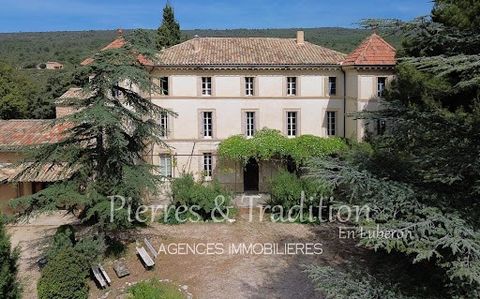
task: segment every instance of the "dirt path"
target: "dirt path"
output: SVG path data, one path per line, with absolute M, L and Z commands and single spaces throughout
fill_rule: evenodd
M 45 214 L 19 223 L 15 225 L 8 225 L 7 230 L 11 238 L 12 246 L 20 248 L 19 271 L 19 276 L 23 289 L 23 298 L 30 299 L 37 299 L 36 285 L 40 276 L 40 272 L 37 263 L 41 256 L 43 249 L 47 246 L 56 230 L 60 225 L 79 222 L 71 215 L 66 215 L 62 211 L 57 213 Z
M 145 270 L 135 254 L 135 244 L 131 244 L 125 257 L 128 266 L 132 273 L 130 276 L 120 279 L 116 278 L 111 266 L 113 261 L 106 262 L 107 271 L 113 279 L 113 285 L 106 291 L 99 290 L 92 284 L 91 298 L 115 298 L 122 293 L 129 283 L 153 277 L 170 280 L 180 286 L 186 285 L 195 298 L 323 298 L 316 291 L 303 270 L 303 264 L 334 264 L 341 263 L 355 255 L 361 254 L 351 242 L 340 241 L 335 226 L 331 225 L 316 226 L 296 224 L 282 224 L 267 222 L 248 222 L 245 215 L 240 215 L 234 224 L 187 224 L 172 226 L 156 224 L 148 228 L 138 231 L 137 240 L 141 241 L 145 235 L 151 240 L 155 248 L 160 248 L 161 244 L 185 243 L 191 245 L 207 243 L 223 244 L 225 249 L 230 244 L 276 243 L 281 246 L 286 243 L 322 243 L 324 252 L 320 255 L 271 255 L 229 254 L 227 249 L 223 254 L 208 255 L 192 254 L 182 255 L 162 254 L 157 258 L 155 268 L 149 272 Z
M 153 278 L 166 279 L 179 286 L 187 286 L 193 298 L 322 298 L 303 271 L 303 264 L 341 264 L 347 259 L 357 256 L 361 258 L 362 252 L 349 240 L 338 239 L 338 234 L 335 226 L 330 223 L 318 226 L 295 224 L 283 224 L 257 221 L 249 222 L 247 213 L 239 213 L 236 222 L 223 224 L 205 223 L 174 225 L 155 224 L 132 233 L 141 246 L 144 237 L 149 237 L 155 248 L 181 243 L 192 245 L 210 243 L 220 244 L 224 249 L 224 253 L 211 255 L 193 254 L 180 255 L 170 254 L 161 254 L 156 260 L 156 267 L 150 271 L 145 270 L 135 254 L 135 243 L 130 244 L 124 256 L 131 275 L 121 279 L 116 278 L 112 268 L 113 258 L 105 261 L 104 266 L 113 281 L 112 286 L 105 290 L 99 289 L 90 281 L 90 298 L 122 298 L 125 289 L 133 282 Z M 26 223 L 8 227 L 13 245 L 21 247 L 20 268 L 20 276 L 24 289 L 24 298 L 36 298 L 36 284 L 40 276 L 37 263 L 42 251 L 59 225 L 76 222 L 73 217 L 58 213 L 51 215 L 44 215 Z M 281 252 L 285 243 L 321 243 L 323 250 L 322 255 L 276 255 L 232 254 L 228 252 L 230 244 L 257 244 L 271 243 L 278 244 Z

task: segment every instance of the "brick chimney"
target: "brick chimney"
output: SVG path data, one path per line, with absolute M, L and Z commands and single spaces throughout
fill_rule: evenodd
M 296 37 L 296 41 L 298 45 L 303 45 L 305 43 L 304 36 L 304 31 L 297 31 Z

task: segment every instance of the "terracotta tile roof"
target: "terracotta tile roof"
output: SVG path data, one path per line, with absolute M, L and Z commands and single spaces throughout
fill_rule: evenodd
M 123 47 L 126 43 L 126 41 L 122 35 L 114 40 L 109 44 L 100 50 L 103 51 L 111 49 L 118 49 Z M 80 64 L 83 66 L 91 64 L 94 60 L 94 59 L 90 57 L 91 58 L 87 58 L 83 61 Z
M 396 65 L 396 60 L 395 58 L 396 52 L 395 48 L 378 35 L 374 33 L 367 38 L 350 54 L 346 58 L 342 65 Z
M 274 38 L 261 38 L 255 37 L 243 38 L 197 37 L 159 52 L 155 60 L 155 65 L 162 66 L 276 66 L 286 66 L 291 65 L 295 66 L 310 65 L 339 65 L 345 58 L 345 54 L 306 42 L 302 44 L 297 44 L 296 39 Z
M 84 92 L 83 88 L 73 87 L 67 90 L 63 95 L 58 98 L 55 102 L 56 105 L 67 104 L 67 105 L 71 104 L 71 100 L 86 99 L 89 97 L 93 95 L 93 93 L 90 94 L 90 95 L 85 92 Z
M 73 87 L 69 89 L 58 99 L 66 99 L 79 98 L 83 98 L 87 96 L 86 93 L 83 92 L 83 88 Z
M 53 124 L 52 120 L 0 120 L 0 150 L 15 150 L 25 146 L 29 146 L 43 144 L 59 142 L 63 136 L 63 132 L 65 132 L 69 125 L 64 124 Z
M 126 43 L 126 41 L 122 35 L 114 40 L 109 44 L 100 50 L 102 51 L 112 49 L 118 49 L 123 47 Z
M 19 164 L 21 165 L 10 163 L 0 163 L 0 183 L 27 182 L 53 182 L 67 179 L 74 173 L 70 168 L 66 168 L 66 164 L 46 165 L 42 165 L 35 169 L 28 170 L 27 167 L 32 164 L 27 163 Z

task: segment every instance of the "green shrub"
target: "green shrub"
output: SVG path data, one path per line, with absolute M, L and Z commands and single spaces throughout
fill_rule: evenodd
M 72 248 L 65 248 L 59 251 L 48 263 L 42 272 L 42 275 L 37 285 L 38 295 L 40 299 L 79 299 L 88 298 L 88 287 L 86 280 L 88 273 L 85 266 L 88 262 L 85 258 Z
M 66 248 L 72 248 L 75 244 L 75 233 L 73 227 L 70 225 L 61 225 L 57 230 L 53 238 L 52 244 L 47 248 L 46 256 L 48 260 L 53 259 L 58 253 Z
M 300 178 L 293 174 L 286 171 L 281 171 L 274 175 L 270 182 L 270 189 L 271 197 L 268 204 L 272 206 L 279 206 L 283 207 L 284 216 L 292 207 L 301 204 L 302 195 L 303 193 L 304 204 L 302 213 L 307 211 L 311 205 L 317 213 L 320 199 L 323 198 L 326 205 L 326 199 L 332 195 L 331 187 L 326 184 L 320 184 L 308 178 Z
M 100 262 L 104 255 L 106 251 L 106 247 L 104 239 L 100 236 L 94 236 L 90 235 L 83 238 L 76 243 L 73 249 L 86 261 L 84 265 L 85 269 L 88 271 L 93 263 Z
M 103 255 L 106 249 L 105 243 L 102 237 L 89 235 L 77 241 L 75 235 L 74 227 L 70 225 L 63 225 L 57 229 L 52 242 L 46 252 L 47 261 L 52 260 L 60 252 L 68 248 L 73 248 L 86 262 L 84 265 L 86 270 L 89 269 L 91 264 L 99 260 Z
M 184 299 L 185 297 L 178 289 L 178 288 L 172 285 L 161 282 L 155 279 L 151 279 L 153 280 L 138 283 L 130 288 L 129 291 L 130 296 L 127 298 L 132 299 Z
M 21 289 L 17 279 L 18 267 L 17 261 L 18 261 L 19 252 L 18 248 L 12 250 L 9 236 L 7 234 L 4 224 L 3 216 L 0 213 L 0 298 L 11 299 L 16 299 L 21 297 Z
M 391 285 L 377 279 L 364 271 L 359 271 L 354 269 L 349 273 L 337 270 L 328 266 L 323 266 L 309 265 L 305 271 L 313 282 L 318 290 L 321 290 L 326 299 L 348 299 L 352 298 L 371 299 L 375 299 L 379 298 L 386 299 L 417 299 L 417 297 L 411 297 L 404 294 L 400 291 L 396 285 Z
M 189 215 L 195 218 L 199 217 L 204 220 L 212 219 L 212 214 L 218 216 L 218 210 L 225 212 L 231 200 L 231 194 L 222 188 L 222 187 L 219 183 L 215 181 L 207 183 L 196 182 L 191 174 L 186 174 L 181 177 L 173 180 L 172 185 L 172 197 L 173 205 L 177 208 L 182 207 L 186 207 L 190 208 L 190 212 L 182 213 L 182 218 L 186 217 Z M 168 213 L 168 217 L 172 217 L 175 212 L 175 210 L 171 208 Z M 191 211 L 198 215 L 192 215 Z
M 88 289 L 86 280 L 92 264 L 99 261 L 105 251 L 105 244 L 102 237 L 89 235 L 77 241 L 75 237 L 75 232 L 73 226 L 68 225 L 59 227 L 53 238 L 52 244 L 48 247 L 46 255 L 48 261 L 47 266 L 43 269 L 41 278 L 37 287 L 40 299 L 45 298 L 87 298 L 88 294 Z

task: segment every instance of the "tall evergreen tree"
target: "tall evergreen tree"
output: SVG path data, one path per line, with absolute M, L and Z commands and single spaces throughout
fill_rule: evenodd
M 10 241 L 5 229 L 3 221 L 0 214 L 0 298 L 9 299 L 13 299 L 20 298 L 21 293 L 19 284 L 17 280 L 17 276 L 18 268 L 17 270 L 18 250 L 12 250 Z
M 442 290 L 444 298 L 480 298 L 480 111 L 478 103 L 480 96 L 480 29 L 475 25 L 480 23 L 480 15 L 473 12 L 478 7 L 470 5 L 479 1 L 459 1 L 437 0 L 431 17 L 420 18 L 401 26 L 406 38 L 401 62 L 397 67 L 396 78 L 387 92 L 381 110 L 374 112 L 366 112 L 361 115 L 366 121 L 385 120 L 387 124 L 386 134 L 370 137 L 373 151 L 357 153 L 348 159 L 329 161 L 314 161 L 311 166 L 311 175 L 327 180 L 335 186 L 339 196 L 352 203 L 369 205 L 374 208 L 370 216 L 372 221 L 358 224 L 366 229 L 378 226 L 382 229 L 397 230 L 407 233 L 409 237 L 388 239 L 382 238 L 362 238 L 361 244 L 377 250 L 401 253 L 410 258 L 412 263 L 427 263 L 431 269 L 430 276 L 439 277 L 437 288 Z
M 167 3 L 163 10 L 163 18 L 161 26 L 157 29 L 157 49 L 162 50 L 163 48 L 167 48 L 177 44 L 181 41 L 181 36 L 180 25 L 175 19 L 173 7 L 167 2 Z
M 162 113 L 171 113 L 154 104 L 147 98 L 150 91 L 158 89 L 158 86 L 152 84 L 150 74 L 139 61 L 139 49 L 128 42 L 123 48 L 106 50 L 95 55 L 92 63 L 82 73 L 94 75 L 84 88 L 85 99 L 72 99 L 68 102 L 78 108 L 78 112 L 55 120 L 55 125 L 65 128 L 63 139 L 57 143 L 39 146 L 32 149 L 27 158 L 29 167 L 21 174 L 32 174 L 57 167 L 65 170 L 60 174 L 68 174 L 68 179 L 54 184 L 36 194 L 15 200 L 13 204 L 27 213 L 37 210 L 53 210 L 59 208 L 82 211 L 81 218 L 104 229 L 116 229 L 130 226 L 137 207 L 142 203 L 146 195 L 156 191 L 161 181 L 154 168 L 145 156 L 153 143 L 163 144 L 160 138 L 161 128 L 157 121 Z M 115 212 L 114 222 L 110 221 L 111 197 L 116 195 L 122 196 L 129 199 L 124 208 Z M 145 55 L 153 52 L 141 49 Z M 132 210 L 125 208 L 129 203 Z M 115 207 L 122 204 L 118 200 Z

